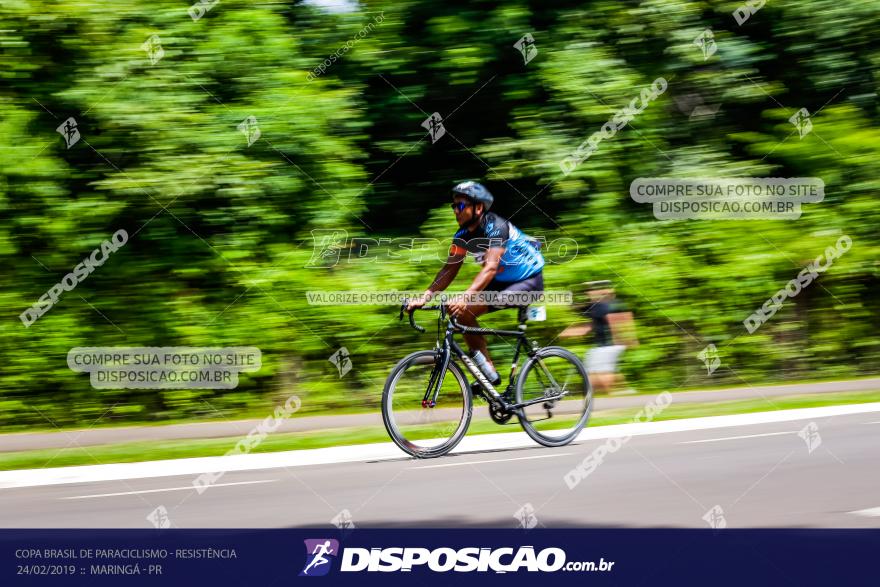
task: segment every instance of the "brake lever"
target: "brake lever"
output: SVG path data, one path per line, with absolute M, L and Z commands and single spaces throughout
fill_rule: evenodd
M 448 312 L 448 317 L 449 315 L 450 322 L 454 329 L 459 329 L 462 327 L 461 326 L 456 319 L 454 315 L 450 312 Z

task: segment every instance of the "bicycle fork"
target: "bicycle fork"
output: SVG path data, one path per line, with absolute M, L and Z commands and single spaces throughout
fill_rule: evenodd
M 436 400 L 443 383 L 450 359 L 450 353 L 448 347 L 444 345 L 444 348 L 438 348 L 433 369 L 429 381 L 422 403 L 422 408 L 434 408 L 436 405 Z

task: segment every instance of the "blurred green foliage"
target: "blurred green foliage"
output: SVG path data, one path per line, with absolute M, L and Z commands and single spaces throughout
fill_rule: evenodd
M 343 228 L 351 238 L 450 237 L 456 227 L 447 205 L 453 181 L 483 179 L 496 196 L 498 211 L 532 236 L 575 238 L 579 255 L 563 264 L 550 252 L 544 280 L 548 289 L 575 289 L 586 280 L 610 279 L 636 316 L 641 345 L 627 354 L 623 369 L 635 387 L 646 390 L 862 375 L 877 372 L 880 354 L 877 197 L 880 138 L 877 107 L 880 13 L 862 0 L 773 1 L 739 27 L 731 14 L 739 3 L 676 0 L 509 2 L 366 1 L 355 12 L 330 12 L 297 2 L 255 3 L 223 0 L 194 22 L 184 2 L 12 1 L 0 6 L 0 305 L 5 310 L 0 348 L 0 427 L 72 425 L 261 413 L 295 392 L 303 398 L 303 413 L 355 408 L 376 410 L 387 371 L 406 353 L 433 343 L 396 322 L 396 307 L 308 306 L 306 290 L 424 289 L 440 264 L 411 252 L 396 262 L 345 258 L 333 268 L 309 268 L 313 228 Z M 825 201 L 807 205 L 798 221 L 659 221 L 627 195 L 630 182 L 637 177 L 718 177 L 726 176 L 821 177 L 826 183 Z M 264 367 L 233 390 L 95 390 L 65 363 L 73 346 L 246 346 L 262 348 Z M 757 332 L 749 336 L 741 321 L 845 233 L 853 248 Z M 27 329 L 17 316 L 120 227 L 131 241 Z M 658 76 L 668 79 L 669 89 L 567 177 L 558 163 Z M 550 307 L 549 320 L 534 328 L 545 343 L 578 318 L 575 308 Z M 432 144 L 420 123 L 435 110 L 443 116 L 448 135 Z M 717 345 L 723 366 L 710 377 L 696 354 L 709 343 Z M 342 345 L 350 351 L 354 368 L 342 379 L 327 358 Z M 68 150 L 55 128 L 72 115 L 83 138 Z M 804 106 L 813 114 L 813 132 L 801 138 L 788 118 Z M 524 33 L 532 33 L 539 53 L 527 65 L 513 45 Z M 248 116 L 255 116 L 262 136 L 250 146 L 237 127 Z M 707 59 L 693 40 L 710 27 L 718 50 Z M 156 34 L 164 54 L 154 65 L 141 45 Z M 718 109 L 715 115 L 689 116 L 700 103 Z M 310 80 L 308 74 L 336 52 L 325 73 Z M 490 346 L 502 361 L 510 350 L 501 340 Z M 510 324 L 510 312 L 491 316 L 487 324 Z M 470 263 L 458 278 L 462 287 L 477 271 Z M 589 341 L 560 341 L 582 352 Z

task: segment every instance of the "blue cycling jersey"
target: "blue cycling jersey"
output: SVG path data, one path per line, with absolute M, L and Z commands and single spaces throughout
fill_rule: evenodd
M 506 250 L 502 255 L 495 280 L 501 282 L 518 282 L 529 278 L 540 272 L 544 265 L 544 260 L 539 250 L 539 245 L 507 220 L 492 212 L 483 215 L 478 225 L 472 232 L 463 227 L 455 233 L 450 253 L 462 255 L 469 252 L 478 264 L 483 264 L 485 260 L 485 253 L 489 248 L 502 247 Z

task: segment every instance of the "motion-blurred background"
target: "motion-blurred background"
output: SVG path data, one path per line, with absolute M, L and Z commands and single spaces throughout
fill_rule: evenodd
M 306 303 L 306 290 L 422 290 L 428 285 L 447 249 L 438 246 L 435 261 L 417 250 L 392 261 L 376 246 L 363 259 L 345 249 L 338 263 L 315 263 L 313 229 L 340 229 L 351 239 L 449 238 L 457 227 L 448 205 L 451 185 L 466 178 L 483 181 L 496 196 L 496 211 L 532 236 L 576 241 L 578 250 L 547 250 L 546 288 L 573 290 L 584 304 L 581 282 L 609 279 L 634 316 L 641 345 L 626 354 L 622 367 L 631 385 L 641 391 L 856 377 L 880 371 L 880 326 L 878 86 L 880 11 L 868 0 L 772 0 L 738 24 L 739 1 L 472 1 L 258 2 L 8 1 L 0 7 L 0 301 L 4 316 L 0 341 L 0 428 L 62 425 L 263 415 L 292 392 L 302 395 L 302 414 L 377 409 L 384 379 L 397 359 L 434 341 L 400 326 L 393 306 L 317 306 Z M 97 390 L 67 366 L 67 352 L 77 346 L 246 346 L 260 347 L 264 366 L 233 390 Z M 824 202 L 806 205 L 800 220 L 662 221 L 628 196 L 630 181 L 640 177 L 725 177 L 820 177 L 827 187 Z M 741 322 L 844 234 L 852 239 L 852 249 L 752 335 Z M 128 231 L 130 241 L 27 329 L 18 316 L 119 228 Z M 659 76 L 669 89 L 568 176 L 558 163 Z M 581 318 L 576 307 L 552 307 L 535 332 L 546 343 Z M 697 354 L 714 343 L 722 365 L 710 376 Z M 328 359 L 342 346 L 350 353 L 352 369 L 343 377 Z M 68 148 L 57 127 L 73 116 L 81 138 Z M 434 142 L 421 122 L 439 112 L 446 132 Z M 804 137 L 788 119 L 805 107 L 813 128 Z M 514 45 L 528 32 L 535 41 L 528 60 Z M 470 262 L 458 277 L 462 288 L 478 269 Z M 587 338 L 562 341 L 582 353 L 591 344 Z M 501 312 L 487 322 L 509 325 L 514 314 Z M 491 348 L 503 361 L 506 345 L 495 340 Z

